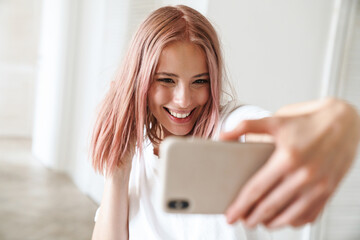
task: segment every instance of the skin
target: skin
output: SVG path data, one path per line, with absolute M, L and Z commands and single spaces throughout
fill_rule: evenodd
M 210 90 L 208 70 L 204 53 L 200 48 L 193 44 L 186 42 L 176 42 L 169 45 L 162 51 L 153 81 L 150 87 L 148 95 L 148 102 L 150 110 L 154 115 L 163 127 L 164 133 L 164 137 L 171 135 L 186 135 L 190 133 L 203 108 L 210 96 Z M 123 165 L 113 171 L 113 173 L 106 176 L 105 186 L 97 221 L 94 228 L 92 239 L 128 239 L 129 235 L 128 230 L 128 208 L 129 204 L 128 193 L 128 187 L 133 155 L 135 151 L 130 151 L 123 161 Z M 177 119 L 171 116 L 164 107 L 170 109 L 174 112 L 182 114 L 192 112 L 188 118 L 184 119 Z M 159 146 L 154 146 L 155 154 Z
M 278 111 L 273 117 L 257 120 L 250 120 L 242 121 L 232 132 L 222 133 L 221 139 L 226 140 L 237 140 L 241 135 L 247 134 L 245 139 L 255 141 L 274 141 L 276 150 L 267 163 L 244 187 L 226 212 L 226 216 L 229 224 L 241 220 L 249 227 L 253 227 L 260 223 L 272 228 L 279 228 L 287 225 L 298 226 L 314 221 L 352 164 L 360 136 L 360 121 L 356 110 L 347 103 L 337 99 L 327 99 L 312 102 L 286 106 Z M 163 127 L 165 137 L 171 135 L 188 135 L 191 131 L 203 108 L 210 96 L 210 89 L 208 75 L 197 76 L 208 72 L 204 53 L 195 45 L 185 42 L 175 42 L 163 50 L 148 96 L 148 102 L 150 110 Z M 94 228 L 93 239 L 128 239 L 128 187 L 133 151 L 123 160 L 124 164 L 106 177 L 105 187 L 98 218 Z M 192 111 L 192 116 L 186 121 L 173 119 L 164 107 L 178 113 L 186 113 Z M 259 136 L 253 134 L 268 134 Z
M 102 240 L 129 239 L 128 224 L 128 205 L 129 207 L 128 189 L 131 167 L 131 161 L 132 157 L 129 156 L 124 162 L 123 166 L 114 170 L 112 174 L 106 176 L 105 185 L 97 220 L 95 224 L 92 236 L 92 240 Z
M 164 137 L 171 135 L 176 135 L 183 136 L 190 133 L 194 126 L 210 96 L 210 83 L 205 54 L 200 47 L 188 42 L 175 42 L 164 48 L 161 54 L 154 78 L 148 93 L 148 101 L 149 109 L 163 128 L 164 132 Z M 169 113 L 187 114 L 191 113 L 187 118 L 176 118 Z
M 327 201 L 334 192 L 353 162 L 360 137 L 360 120 L 355 108 L 342 100 L 332 98 L 285 106 L 272 117 L 256 120 L 249 120 L 241 122 L 234 131 L 221 134 L 221 140 L 236 140 L 240 136 L 246 133 L 267 134 L 271 136 L 276 146 L 276 150 L 262 169 L 255 174 L 242 189 L 238 196 L 226 211 L 227 221 L 231 224 L 241 219 L 249 227 L 254 227 L 258 224 L 263 224 L 270 228 L 280 228 L 288 225 L 296 227 L 309 223 L 314 222 L 323 209 Z

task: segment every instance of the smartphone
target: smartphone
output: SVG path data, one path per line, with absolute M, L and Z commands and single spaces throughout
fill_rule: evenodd
M 236 197 L 245 183 L 269 158 L 274 150 L 274 144 L 270 143 L 253 143 L 225 142 L 183 137 L 168 137 L 160 144 L 160 160 L 161 198 L 161 205 L 165 212 L 174 213 L 223 214 L 229 205 Z

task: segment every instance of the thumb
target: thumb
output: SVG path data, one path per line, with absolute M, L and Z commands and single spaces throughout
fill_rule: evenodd
M 233 130 L 226 132 L 222 132 L 220 135 L 220 140 L 236 140 L 242 135 L 249 133 L 268 134 L 272 135 L 271 132 L 272 126 L 273 120 L 272 122 L 273 117 L 266 117 L 266 118 L 251 120 L 244 120 L 239 123 Z

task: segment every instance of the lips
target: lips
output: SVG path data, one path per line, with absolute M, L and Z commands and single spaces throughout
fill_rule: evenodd
M 181 113 L 173 111 L 165 107 L 163 108 L 173 117 L 179 119 L 185 119 L 189 117 L 193 112 L 195 109 L 192 110 L 187 112 L 183 112 Z

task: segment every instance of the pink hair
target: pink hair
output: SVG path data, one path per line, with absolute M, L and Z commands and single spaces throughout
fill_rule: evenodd
M 147 94 L 161 53 L 165 46 L 174 41 L 189 41 L 201 47 L 206 55 L 210 78 L 210 99 L 205 106 L 203 112 L 195 124 L 192 135 L 205 138 L 212 137 L 219 121 L 220 103 L 220 95 L 222 91 L 222 77 L 223 67 L 219 41 L 216 32 L 209 21 L 197 11 L 187 6 L 179 5 L 172 7 L 163 7 L 155 11 L 142 23 L 131 42 L 130 47 L 115 80 L 101 105 L 99 114 L 93 132 L 91 147 L 92 162 L 95 171 L 111 173 L 113 169 L 122 164 L 122 160 L 134 153 L 136 149 L 141 153 L 145 137 L 144 132 L 145 127 L 147 137 L 154 143 L 160 143 L 161 139 L 158 134 L 161 129 L 155 118 L 147 108 Z

